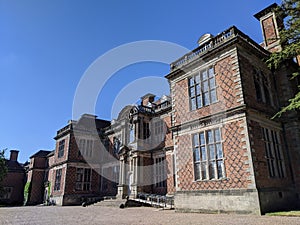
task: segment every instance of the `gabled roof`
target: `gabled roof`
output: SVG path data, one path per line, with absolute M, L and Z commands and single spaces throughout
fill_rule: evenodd
M 40 150 L 31 156 L 30 157 L 30 158 L 39 157 L 43 157 L 44 158 L 48 156 L 48 154 L 49 154 L 53 151 L 45 150 Z

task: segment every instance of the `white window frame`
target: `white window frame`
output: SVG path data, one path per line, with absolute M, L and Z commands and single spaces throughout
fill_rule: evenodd
M 194 169 L 194 178 L 197 182 L 197 180 L 215 180 L 224 179 L 226 176 L 225 172 L 224 159 L 224 154 L 222 142 L 222 135 L 221 128 L 214 128 L 208 130 L 202 131 L 198 133 L 192 134 L 193 157 Z
M 211 66 L 207 68 L 199 71 L 192 76 L 188 78 L 188 88 L 190 104 L 190 110 L 196 110 L 214 103 L 218 101 L 217 94 L 217 89 L 215 73 L 214 68 L 215 67 Z
M 79 139 L 79 151 L 80 155 L 82 155 L 84 157 L 92 157 L 93 155 L 94 144 L 94 140 L 90 139 Z
M 77 167 L 76 170 L 76 175 L 75 190 L 78 191 L 90 191 L 91 189 L 92 172 L 91 168 L 87 168 Z
M 155 163 L 154 170 L 154 179 L 155 187 L 166 187 L 166 180 L 167 176 L 166 165 L 166 157 L 164 156 L 159 156 L 154 158 L 154 165 Z
M 54 187 L 54 191 L 60 191 L 62 178 L 62 169 L 57 169 L 55 173 L 55 180 Z
M 66 141 L 65 139 L 61 140 L 60 139 L 58 146 L 58 158 L 60 158 L 64 156 L 64 153 Z

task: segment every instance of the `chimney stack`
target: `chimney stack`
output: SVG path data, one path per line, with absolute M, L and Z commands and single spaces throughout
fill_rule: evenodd
M 155 95 L 149 93 L 141 97 L 141 105 L 143 106 L 147 106 L 153 102 L 154 102 L 155 98 Z
M 261 11 L 254 15 L 254 17 L 260 21 L 262 31 L 264 40 L 263 45 L 263 47 L 267 50 L 271 52 L 278 52 L 282 50 L 280 43 L 280 41 L 279 30 L 284 27 L 283 19 L 281 15 L 280 16 L 277 10 L 278 6 L 275 2 L 274 3 Z
M 13 161 L 17 161 L 18 159 L 18 155 L 19 151 L 17 150 L 10 150 L 10 160 Z

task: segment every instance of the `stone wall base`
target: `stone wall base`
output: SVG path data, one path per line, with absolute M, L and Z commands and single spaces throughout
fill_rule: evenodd
M 61 206 L 63 202 L 63 196 L 57 196 L 53 197 L 50 197 L 50 201 L 52 201 L 56 204 L 54 205 L 60 205 Z
M 269 212 L 280 211 L 286 210 L 299 209 L 300 205 L 300 198 L 298 194 L 292 189 L 260 189 L 259 192 L 260 205 L 262 214 Z
M 258 193 L 256 189 L 240 189 L 236 190 L 235 189 L 231 190 L 212 190 L 190 191 L 180 191 L 176 192 L 174 200 L 175 210 L 179 212 L 189 212 L 212 213 L 228 213 L 249 214 L 253 214 L 260 215 L 260 207 L 259 202 Z
M 77 195 L 73 194 L 75 195 L 67 195 L 51 197 L 51 202 L 52 200 L 54 201 L 56 205 L 64 206 L 73 205 L 82 205 L 83 202 L 89 204 L 97 202 L 103 200 L 103 197 L 99 196 L 92 195 L 88 194 L 84 195 Z

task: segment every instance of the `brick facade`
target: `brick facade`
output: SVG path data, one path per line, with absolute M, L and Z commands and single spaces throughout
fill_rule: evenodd
M 296 112 L 287 113 L 282 118 L 270 119 L 287 101 L 297 91 L 297 87 L 288 79 L 295 65 L 291 62 L 277 71 L 270 71 L 262 59 L 268 57 L 270 53 L 281 49 L 278 39 L 278 29 L 282 24 L 281 18 L 277 18 L 272 5 L 254 16 L 260 21 L 265 39 L 264 45 L 259 45 L 234 26 L 215 36 L 207 35 L 197 48 L 171 64 L 169 74 L 165 76 L 170 85 L 170 96 L 156 97 L 152 94 L 147 94 L 141 98 L 140 105 L 123 107 L 117 119 L 110 122 L 99 120 L 94 116 L 85 114 L 77 121 L 73 121 L 57 132 L 55 150 L 47 158 L 47 180 L 51 185 L 51 198 L 61 205 L 78 204 L 87 198 L 108 195 L 116 195 L 121 198 L 136 198 L 141 194 L 149 194 L 174 196 L 176 211 L 227 212 L 261 214 L 269 211 L 295 208 L 299 204 L 300 176 L 299 163 L 300 123 Z M 87 186 L 80 186 L 84 175 L 79 172 L 91 168 L 91 173 Z M 59 190 L 54 190 L 56 173 L 61 168 L 61 181 Z M 93 146 L 93 153 L 89 154 L 82 146 Z M 61 140 L 65 140 L 63 156 L 61 152 Z M 33 172 L 28 174 L 30 180 L 34 176 Z M 97 131 L 92 129 L 96 123 Z
M 171 64 L 171 71 L 167 76 L 171 85 L 174 144 L 174 150 L 176 157 L 176 182 L 175 203 L 177 210 L 212 212 L 237 211 L 251 213 L 259 213 L 292 207 L 296 207 L 298 201 L 297 186 L 300 183 L 296 180 L 298 167 L 290 155 L 298 159 L 299 155 L 296 151 L 299 134 L 299 122 L 294 114 L 286 115 L 286 118 L 273 120 L 270 119 L 278 110 L 296 91 L 288 77 L 290 70 L 286 68 L 276 72 L 270 71 L 261 59 L 267 57 L 268 52 L 252 42 L 248 42 L 243 39 L 228 38 L 226 48 L 219 48 L 219 40 L 224 41 L 226 32 L 230 35 L 234 34 L 234 30 L 228 30 L 206 43 L 211 51 L 202 53 L 201 57 L 190 58 L 202 48 L 206 49 L 205 43 L 186 56 Z M 222 142 L 225 177 L 218 179 L 212 179 L 196 180 L 192 138 L 195 133 L 202 133 L 218 127 L 222 132 Z M 217 94 L 217 101 L 195 110 L 191 109 L 191 99 L 189 91 L 189 81 L 198 71 L 202 71 L 209 67 L 214 69 Z M 264 17 L 264 13 L 270 13 L 268 18 L 262 22 L 263 31 L 268 37 L 273 35 L 277 26 L 274 13 L 268 10 L 261 12 L 259 16 Z M 279 51 L 278 42 L 267 41 L 267 45 L 272 45 L 272 49 L 266 48 L 270 51 Z M 294 118 L 294 125 L 287 125 L 287 118 Z M 287 135 L 285 129 L 289 127 L 294 130 Z M 283 91 L 278 92 L 277 87 Z
M 18 161 L 18 152 L 20 151 L 15 150 L 11 150 L 10 153 L 10 159 L 5 160 L 6 162 L 7 169 L 7 173 L 3 180 L 1 184 L 4 190 L 4 191 L 0 197 L 0 204 L 11 205 L 21 205 L 23 204 L 23 200 L 24 186 L 26 179 L 25 175 L 25 171 L 23 167 Z

